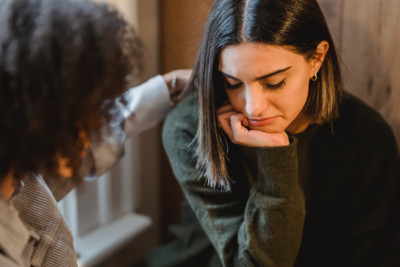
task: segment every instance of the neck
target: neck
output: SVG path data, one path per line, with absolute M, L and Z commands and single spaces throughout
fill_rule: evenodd
M 6 200 L 9 200 L 13 194 L 16 188 L 15 183 L 15 179 L 13 173 L 15 172 L 11 171 L 1 180 L 0 185 L 0 191 L 3 196 Z
M 302 132 L 306 130 L 311 123 L 311 121 L 312 121 L 310 117 L 302 112 L 296 118 L 287 128 L 286 131 L 289 133 L 293 134 L 297 134 Z

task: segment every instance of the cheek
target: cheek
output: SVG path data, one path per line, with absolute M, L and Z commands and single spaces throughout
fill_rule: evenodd
M 244 109 L 245 105 L 245 101 L 241 93 L 240 94 L 240 90 L 226 90 L 226 93 L 228 97 L 230 103 L 236 111 L 237 111 L 242 113 Z
M 306 83 L 302 80 L 298 79 L 296 82 L 292 83 L 290 87 L 288 87 L 280 93 L 276 95 L 273 102 L 276 108 L 283 112 L 287 118 L 293 119 L 295 117 L 300 113 L 304 106 L 306 102 L 308 94 L 308 83 Z
M 291 99 L 291 103 L 290 104 L 293 108 L 293 112 L 298 113 L 302 110 L 306 102 L 308 97 L 309 85 L 308 80 L 306 80 L 302 83 L 300 83 L 301 85 L 297 90 L 295 94 L 289 99 Z
M 309 79 L 305 78 L 303 82 L 302 86 L 299 90 L 299 94 L 298 92 L 299 97 L 299 101 L 304 105 L 308 97 L 309 91 Z

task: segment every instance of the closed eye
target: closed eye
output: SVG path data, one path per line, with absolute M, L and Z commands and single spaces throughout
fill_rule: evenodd
M 282 80 L 282 81 L 276 84 L 274 84 L 264 83 L 265 87 L 269 90 L 276 91 L 274 90 L 278 90 L 284 87 L 285 85 L 285 79 Z M 228 90 L 232 90 L 240 88 L 243 84 L 242 82 L 237 83 L 235 84 L 231 84 L 226 81 L 224 81 L 225 89 Z
M 240 88 L 242 84 L 242 82 L 237 83 L 235 84 L 231 84 L 226 81 L 224 81 L 225 89 L 228 90 L 232 90 Z
M 266 86 L 268 90 L 272 90 L 273 91 L 278 90 L 284 87 L 285 85 L 285 79 L 282 80 L 282 81 L 276 84 L 271 84 L 265 83 L 265 87 Z

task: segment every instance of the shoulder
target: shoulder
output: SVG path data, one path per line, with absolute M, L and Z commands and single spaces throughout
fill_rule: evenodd
M 191 93 L 180 102 L 168 115 L 166 119 L 166 122 L 172 122 L 177 120 L 182 121 L 186 123 L 191 123 L 196 122 L 196 127 L 197 125 L 198 113 L 198 99 L 196 94 L 195 93 Z M 164 126 L 165 127 L 169 125 Z
M 167 116 L 163 126 L 162 137 L 164 146 L 168 151 L 168 147 L 173 146 L 177 144 L 188 143 L 192 142 L 196 134 L 199 115 L 198 106 L 198 99 L 195 94 L 192 93 L 180 102 Z
M 162 134 L 162 140 L 163 146 L 177 180 L 181 183 L 197 181 L 201 175 L 195 167 L 197 163 L 196 150 L 196 137 L 199 114 L 198 107 L 198 99 L 195 94 L 191 94 L 179 103 L 169 114 L 164 122 Z
M 390 146 L 395 149 L 397 149 L 397 143 L 393 131 L 389 125 L 385 120 L 378 112 L 358 98 L 348 93 L 347 92 L 344 96 L 340 111 L 339 118 L 334 123 L 334 133 L 340 135 L 342 134 L 348 136 L 348 138 L 352 139 L 358 143 L 366 143 L 370 145 L 381 146 Z

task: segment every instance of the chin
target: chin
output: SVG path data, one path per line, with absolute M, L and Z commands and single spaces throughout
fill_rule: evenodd
M 252 130 L 256 130 L 261 131 L 267 133 L 281 133 L 285 131 L 285 127 L 274 125 L 267 125 L 265 126 L 250 126 L 249 128 Z

